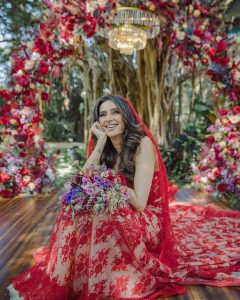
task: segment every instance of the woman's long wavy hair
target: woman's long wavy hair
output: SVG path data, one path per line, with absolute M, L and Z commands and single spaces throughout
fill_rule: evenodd
M 127 181 L 131 183 L 133 182 L 135 173 L 135 162 L 134 157 L 141 140 L 146 134 L 142 127 L 137 121 L 126 101 L 119 96 L 107 95 L 103 96 L 97 100 L 93 112 L 93 122 L 99 121 L 99 116 L 100 108 L 101 104 L 108 100 L 113 101 L 117 106 L 124 119 L 126 127 L 123 136 L 123 146 L 120 155 L 119 171 L 125 175 Z M 100 164 L 105 164 L 109 168 L 113 168 L 116 162 L 118 155 L 111 142 L 110 138 L 107 138 L 107 141 L 103 150 L 102 154 L 100 158 Z M 95 143 L 97 138 L 94 135 Z

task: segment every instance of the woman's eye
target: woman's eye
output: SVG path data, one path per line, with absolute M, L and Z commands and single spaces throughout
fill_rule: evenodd
M 114 111 L 113 114 L 119 114 L 119 111 Z

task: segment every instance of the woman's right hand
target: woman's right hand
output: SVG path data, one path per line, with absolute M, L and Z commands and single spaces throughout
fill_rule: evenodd
M 90 130 L 97 138 L 98 140 L 101 139 L 106 139 L 107 137 L 106 133 L 101 126 L 99 122 L 95 121 L 97 122 L 94 122 Z

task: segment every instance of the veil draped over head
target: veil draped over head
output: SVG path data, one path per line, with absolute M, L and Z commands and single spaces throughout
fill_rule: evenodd
M 169 184 L 166 169 L 160 152 L 157 144 L 152 134 L 145 124 L 142 121 L 140 117 L 128 99 L 118 96 L 120 98 L 127 103 L 135 118 L 137 122 L 143 129 L 152 142 L 155 148 L 157 155 L 158 166 L 159 172 L 158 171 L 159 180 L 158 189 L 161 196 L 161 204 L 163 223 L 163 238 L 161 244 L 161 254 L 160 256 L 161 260 L 173 270 L 178 267 L 176 262 L 179 255 L 177 249 L 174 247 L 175 243 L 172 229 L 170 216 L 169 209 L 169 201 L 168 192 Z M 88 157 L 90 156 L 95 146 L 95 142 L 93 138 L 93 134 L 91 133 L 89 142 L 88 147 Z M 109 100 L 111 100 L 111 95 L 109 95 Z

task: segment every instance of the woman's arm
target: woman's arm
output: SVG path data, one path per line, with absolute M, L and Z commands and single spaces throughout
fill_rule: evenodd
M 107 136 L 106 134 L 101 128 L 100 124 L 97 122 L 95 122 L 91 128 L 91 132 L 97 136 L 97 143 L 93 151 L 87 160 L 82 168 L 84 170 L 88 168 L 93 165 L 96 166 L 100 165 L 99 164 L 100 158 L 107 140 Z
M 155 155 L 154 146 L 151 141 L 149 137 L 144 137 L 141 141 L 139 148 L 139 153 L 137 153 L 136 160 L 135 172 L 134 183 L 134 190 L 128 187 L 128 191 L 130 196 L 130 203 L 136 211 L 143 211 L 146 207 L 152 182 L 154 172 L 155 162 L 156 156 Z
M 88 168 L 93 165 L 96 166 L 100 165 L 99 164 L 100 158 L 106 142 L 107 138 L 100 138 L 102 139 L 98 139 L 97 143 L 93 151 L 87 160 L 82 168 L 84 170 Z

